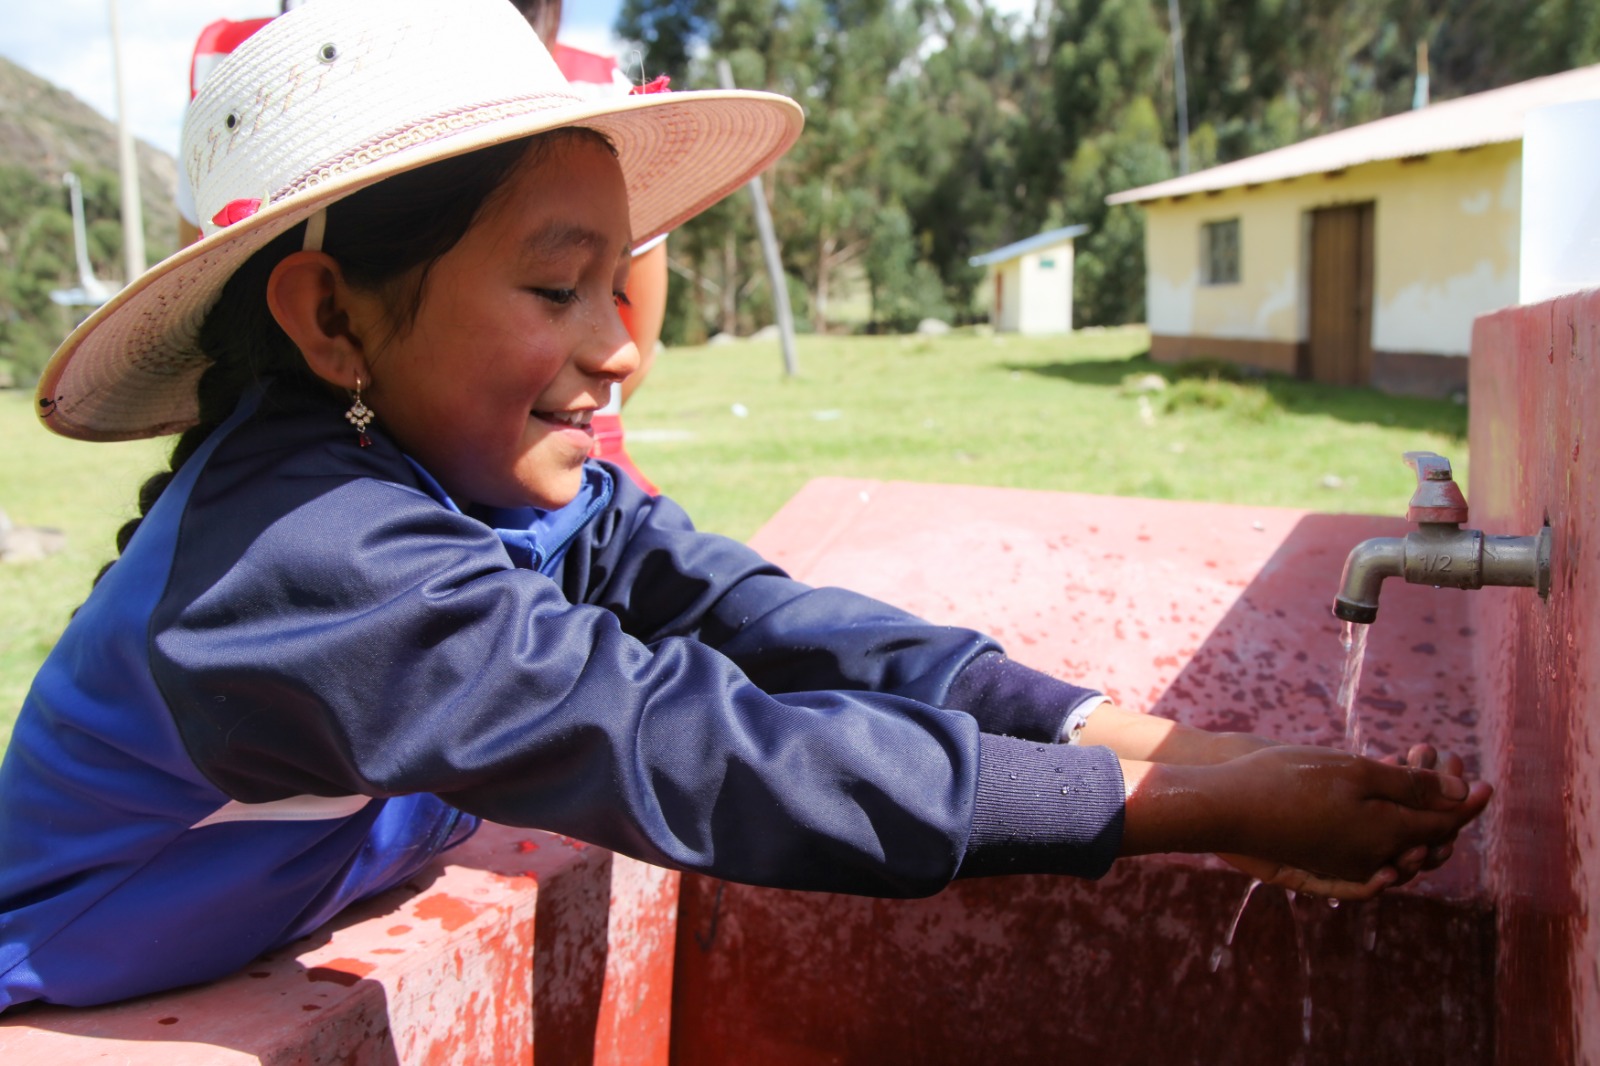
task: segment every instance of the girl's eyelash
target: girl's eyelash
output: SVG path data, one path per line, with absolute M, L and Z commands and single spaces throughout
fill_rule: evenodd
M 580 295 L 576 289 L 568 288 L 535 288 L 531 290 L 537 295 L 559 306 L 565 306 L 578 300 Z
M 613 292 L 614 299 L 619 307 L 631 307 L 631 301 L 628 297 L 625 291 L 618 290 Z

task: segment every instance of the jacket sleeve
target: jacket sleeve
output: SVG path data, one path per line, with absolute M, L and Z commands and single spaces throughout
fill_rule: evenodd
M 1054 679 L 1006 658 L 991 637 L 967 629 L 934 625 L 884 603 L 839 588 L 813 588 L 796 581 L 740 542 L 696 531 L 686 514 L 670 499 L 645 495 L 625 477 L 618 476 L 615 504 L 567 554 L 562 584 L 570 600 L 601 605 L 616 615 L 624 631 L 647 643 L 673 636 L 691 637 L 719 650 L 767 693 L 787 693 L 821 688 L 893 693 L 973 715 L 983 732 L 1054 742 L 1074 708 L 1100 693 Z
M 312 497 L 259 531 L 237 559 L 197 577 L 176 573 L 152 629 L 152 664 L 187 747 L 200 769 L 229 796 L 251 803 L 298 795 L 435 793 L 462 809 L 502 822 L 563 832 L 646 860 L 755 884 L 880 895 L 925 895 L 961 873 L 1046 870 L 1096 876 L 1108 866 L 1121 837 L 1121 778 L 1110 752 L 983 735 L 973 715 L 940 704 L 962 693 L 981 710 L 994 686 L 957 684 L 968 666 L 995 653 L 994 644 L 972 632 L 927 625 L 866 598 L 800 586 L 735 542 L 694 532 L 671 503 L 650 504 L 624 493 L 570 552 L 561 584 L 512 565 L 493 532 L 405 486 L 363 477 Z

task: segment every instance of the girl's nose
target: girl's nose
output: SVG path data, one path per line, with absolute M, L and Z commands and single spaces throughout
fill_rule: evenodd
M 581 340 L 576 357 L 579 366 L 585 373 L 611 381 L 620 382 L 638 369 L 641 361 L 637 347 L 624 326 L 620 315 L 614 307 L 607 307 L 595 316 L 590 325 L 590 336 Z

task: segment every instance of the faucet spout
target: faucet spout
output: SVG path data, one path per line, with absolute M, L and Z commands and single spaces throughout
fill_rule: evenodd
M 1357 545 L 1347 557 L 1338 594 L 1332 612 L 1341 620 L 1369 625 L 1376 619 L 1382 582 L 1385 578 L 1403 575 L 1405 568 L 1405 540 L 1394 537 L 1381 537 L 1366 540 Z
M 1406 460 L 1416 469 L 1419 485 L 1407 515 L 1418 527 L 1403 538 L 1372 538 L 1357 545 L 1348 556 L 1332 613 L 1341 620 L 1369 625 L 1376 619 L 1381 582 L 1396 575 L 1411 583 L 1476 590 L 1486 585 L 1534 587 L 1542 598 L 1549 598 L 1551 562 L 1551 531 L 1548 524 L 1531 536 L 1487 536 L 1478 530 L 1459 528 L 1467 514 L 1466 501 L 1453 481 L 1448 460 L 1432 453 L 1407 453 Z

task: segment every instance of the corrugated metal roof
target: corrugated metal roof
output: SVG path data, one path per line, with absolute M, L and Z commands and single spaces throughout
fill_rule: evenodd
M 1030 252 L 1075 238 L 1088 232 L 1089 226 L 1080 224 L 1047 231 L 969 259 L 969 264 L 973 266 L 985 266 L 1017 258 Z
M 1388 117 L 1180 177 L 1108 196 L 1108 204 L 1123 204 L 1259 184 L 1332 171 L 1368 163 L 1521 140 L 1526 114 L 1544 106 L 1600 97 L 1600 65 L 1593 65 L 1435 104 Z

